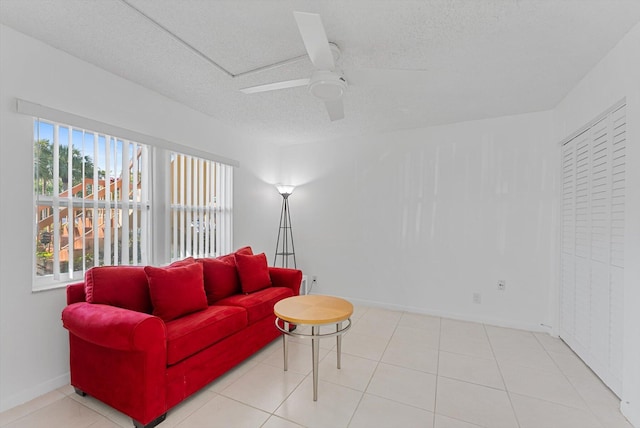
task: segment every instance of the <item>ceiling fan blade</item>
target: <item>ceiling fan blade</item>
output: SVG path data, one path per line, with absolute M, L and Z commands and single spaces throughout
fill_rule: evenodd
M 319 14 L 300 12 L 294 12 L 294 16 L 296 21 L 308 54 L 316 69 L 333 71 L 335 67 L 333 55 L 331 51 L 326 33 Z
M 240 89 L 240 91 L 246 94 L 249 94 L 261 92 L 271 91 L 290 88 L 308 85 L 310 78 L 303 78 L 305 79 L 300 79 L 277 82 L 261 85 Z
M 331 121 L 339 120 L 344 118 L 344 107 L 342 99 L 335 100 L 329 100 L 325 101 L 325 105 L 329 115 Z
M 362 68 L 364 69 L 352 69 L 344 70 L 345 76 L 349 84 L 368 86 L 386 86 L 390 85 L 415 88 L 424 85 L 429 80 L 429 72 L 425 70 L 382 69 Z

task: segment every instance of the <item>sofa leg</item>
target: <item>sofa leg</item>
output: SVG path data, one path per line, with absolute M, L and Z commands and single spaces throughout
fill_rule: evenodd
M 74 390 L 77 395 L 84 397 L 87 395 L 85 392 L 76 387 L 74 387 Z
M 134 427 L 137 428 L 153 428 L 155 427 L 166 419 L 166 413 L 164 413 L 157 418 L 145 425 L 135 420 L 133 420 Z

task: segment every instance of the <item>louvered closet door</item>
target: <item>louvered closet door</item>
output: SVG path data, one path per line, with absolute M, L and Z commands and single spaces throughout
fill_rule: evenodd
M 625 200 L 625 154 L 626 134 L 625 105 L 614 109 L 562 146 L 561 252 L 560 275 L 560 335 L 583 360 L 592 368 L 613 391 L 620 395 L 622 370 L 624 242 Z

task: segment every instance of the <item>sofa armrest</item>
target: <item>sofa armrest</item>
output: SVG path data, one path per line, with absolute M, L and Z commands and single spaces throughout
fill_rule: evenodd
M 299 292 L 302 279 L 302 271 L 295 269 L 273 267 L 269 267 L 269 273 L 273 286 L 282 287 L 287 287 L 292 289 L 295 295 L 299 295 Z
M 84 287 L 84 282 L 69 284 L 66 289 L 67 305 L 75 303 L 84 302 L 86 301 L 86 297 Z
M 80 302 L 72 304 L 64 308 L 62 315 L 63 326 L 71 333 L 88 342 L 108 348 L 125 351 L 143 351 L 159 347 L 166 347 L 166 328 L 164 322 L 159 318 L 148 314 L 107 305 Z
M 130 416 L 138 427 L 147 424 L 167 412 L 167 390 L 166 383 L 167 363 L 166 326 L 160 318 L 144 313 L 108 305 L 79 302 L 66 306 L 62 312 L 62 324 L 69 332 L 70 383 L 79 390 Z

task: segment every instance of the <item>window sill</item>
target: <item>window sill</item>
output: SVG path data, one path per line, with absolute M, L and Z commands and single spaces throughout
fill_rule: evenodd
M 62 282 L 50 282 L 46 281 L 42 282 L 38 281 L 35 281 L 32 288 L 32 294 L 43 292 L 51 291 L 65 288 L 69 285 L 75 283 L 82 282 L 82 279 L 75 279 Z

